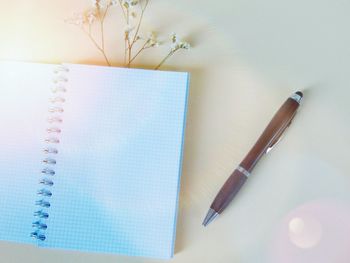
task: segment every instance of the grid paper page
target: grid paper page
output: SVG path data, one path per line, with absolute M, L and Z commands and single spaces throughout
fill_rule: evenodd
M 69 69 L 64 121 L 55 179 L 55 191 L 51 201 L 50 224 L 46 232 L 47 239 L 41 246 L 162 258 L 168 258 L 173 255 L 176 221 L 176 216 L 181 165 L 184 124 L 188 85 L 188 73 L 181 73 L 76 65 L 67 65 Z
M 46 121 L 48 109 L 49 92 L 52 85 L 52 78 L 54 65 L 50 65 L 16 62 L 10 62 L 0 61 L 0 121 L 1 125 L 0 134 L 0 215 L 0 240 L 29 243 L 36 243 L 29 235 L 33 231 L 32 224 L 34 219 L 33 214 L 36 208 L 34 204 L 38 197 L 36 193 L 40 186 L 38 183 L 41 176 L 42 162 L 43 159 L 42 152 L 45 135 Z

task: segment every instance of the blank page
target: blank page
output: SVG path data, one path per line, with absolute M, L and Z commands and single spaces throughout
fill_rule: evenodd
M 46 234 L 47 239 L 40 245 L 51 247 L 100 252 L 108 252 L 151 257 L 168 258 L 173 255 L 180 178 L 183 140 L 188 84 L 188 73 L 182 73 L 77 65 L 65 65 L 69 68 L 67 90 L 62 129 L 62 134 L 56 168 L 55 187 L 51 201 L 50 220 Z
M 38 197 L 36 193 L 40 187 L 39 180 L 42 176 L 41 171 L 43 167 L 42 161 L 44 157 L 43 154 L 44 141 L 46 135 L 45 130 L 47 125 L 48 107 L 54 65 L 50 65 L 16 62 L 6 62 L 2 61 L 0 64 L 0 122 L 1 124 L 0 133 L 0 240 L 31 243 L 35 240 L 30 237 L 32 230 L 32 222 L 36 222 L 33 216 L 33 212 L 39 209 L 34 204 Z

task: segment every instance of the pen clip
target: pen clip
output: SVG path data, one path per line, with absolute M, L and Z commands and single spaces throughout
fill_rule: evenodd
M 280 134 L 272 141 L 270 145 L 266 150 L 265 154 L 268 154 L 276 145 L 276 144 L 280 142 L 284 135 L 286 130 L 290 125 L 292 121 L 291 119 L 290 121 L 283 130 L 281 130 Z

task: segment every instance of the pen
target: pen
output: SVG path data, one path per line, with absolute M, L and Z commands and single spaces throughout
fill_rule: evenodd
M 298 91 L 288 98 L 276 113 L 255 144 L 237 168 L 233 172 L 222 187 L 212 203 L 202 224 L 206 226 L 216 218 L 228 205 L 239 191 L 245 182 L 250 176 L 251 172 L 257 163 L 264 154 L 269 152 L 278 141 L 283 133 L 290 124 L 301 102 L 303 96 L 302 92 Z

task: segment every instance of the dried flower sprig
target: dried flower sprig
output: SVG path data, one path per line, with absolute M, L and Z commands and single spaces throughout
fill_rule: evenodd
M 149 4 L 150 0 L 94 0 L 92 3 L 92 8 L 82 13 L 75 13 L 72 18 L 65 20 L 69 23 L 80 27 L 103 56 L 108 66 L 112 65 L 111 64 L 107 56 L 105 48 L 105 40 L 104 25 L 105 19 L 111 7 L 119 5 L 121 9 L 126 25 L 124 31 L 124 64 L 129 68 L 136 58 L 143 52 L 148 49 L 157 47 L 162 44 L 158 39 L 156 32 L 151 32 L 144 38 L 140 33 L 141 25 L 143 20 L 145 11 Z M 180 40 L 174 32 L 171 36 L 171 44 L 169 52 L 155 68 L 158 69 L 173 55 L 179 50 L 184 49 L 188 50 L 190 47 L 190 43 Z M 92 25 L 98 22 L 100 31 L 100 40 L 97 40 L 92 33 Z M 139 49 L 135 50 L 137 42 Z
M 176 33 L 174 33 L 171 35 L 171 39 L 172 45 L 171 43 L 171 48 L 168 54 L 155 68 L 155 69 L 159 69 L 168 59 L 178 51 L 182 49 L 189 50 L 191 46 L 189 43 L 184 41 L 180 40 Z
M 112 66 L 106 54 L 105 47 L 104 24 L 106 16 L 111 6 L 116 5 L 115 1 L 111 0 L 108 1 L 106 6 L 104 7 L 101 0 L 93 0 L 93 7 L 89 9 L 82 13 L 75 13 L 72 18 L 66 19 L 66 22 L 80 27 L 83 32 L 85 33 L 95 46 L 102 54 L 108 66 Z M 92 33 L 92 26 L 97 20 L 100 26 L 101 36 L 100 44 L 95 38 Z
M 124 32 L 125 36 L 125 46 L 124 61 L 129 68 L 132 61 L 132 50 L 136 42 L 141 39 L 139 32 L 144 15 L 146 9 L 149 3 L 149 0 L 144 0 L 144 3 L 138 0 L 119 0 L 119 2 L 123 12 L 126 24 L 126 28 Z M 133 9 L 138 6 L 141 10 L 141 13 L 135 28 L 135 25 L 132 25 L 132 19 L 137 17 L 137 13 Z M 144 50 L 142 49 L 137 55 L 138 55 Z

